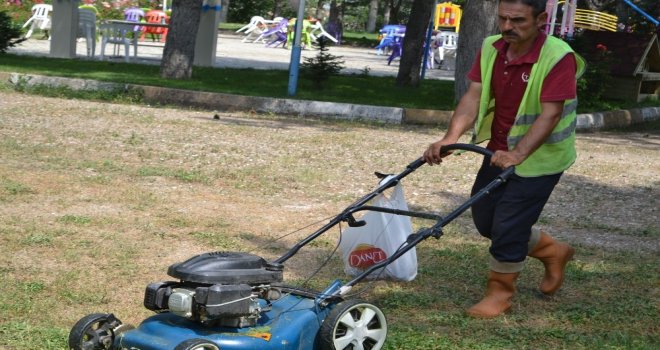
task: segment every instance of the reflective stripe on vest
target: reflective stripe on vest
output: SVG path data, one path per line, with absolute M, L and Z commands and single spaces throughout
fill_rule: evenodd
M 551 144 L 560 142 L 571 136 L 571 134 L 576 130 L 577 119 L 574 117 L 569 126 L 561 130 L 556 130 L 546 139 L 544 143 Z M 568 100 L 563 109 L 560 121 L 570 116 L 577 110 L 577 98 L 572 100 Z M 514 125 L 519 126 L 525 125 L 530 126 L 536 121 L 540 114 L 534 115 L 523 115 L 519 116 Z M 514 147 L 525 135 L 520 135 L 518 136 L 510 136 L 507 138 L 508 144 Z

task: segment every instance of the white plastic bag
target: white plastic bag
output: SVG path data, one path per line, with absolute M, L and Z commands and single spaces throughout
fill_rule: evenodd
M 366 221 L 366 225 L 359 227 L 349 227 L 343 231 L 339 248 L 341 250 L 346 274 L 356 276 L 371 266 L 388 258 L 403 244 L 412 232 L 412 225 L 410 217 L 406 216 L 372 211 L 368 211 L 360 220 Z M 416 251 L 414 247 L 392 263 L 371 273 L 366 279 L 390 279 L 406 281 L 412 281 L 417 275 L 417 262 Z M 403 210 L 408 210 L 401 184 L 399 183 L 394 188 L 390 199 L 384 194 L 380 194 L 373 199 L 371 205 L 381 207 Z

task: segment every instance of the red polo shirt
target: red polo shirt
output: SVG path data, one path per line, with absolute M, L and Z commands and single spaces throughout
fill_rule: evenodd
M 495 116 L 491 129 L 491 140 L 486 147 L 491 150 L 508 150 L 507 143 L 507 136 L 514 122 L 522 98 L 527 87 L 527 83 L 533 64 L 537 62 L 543 45 L 547 37 L 546 33 L 540 32 L 531 49 L 528 53 L 510 62 L 506 59 L 506 54 L 509 44 L 502 39 L 497 40 L 493 45 L 497 51 L 491 83 L 492 95 L 495 99 Z M 548 74 L 543 83 L 541 95 L 541 102 L 555 102 L 576 98 L 576 63 L 574 55 L 569 54 L 559 61 Z M 481 72 L 480 65 L 481 51 L 478 55 L 467 77 L 472 81 L 481 83 Z

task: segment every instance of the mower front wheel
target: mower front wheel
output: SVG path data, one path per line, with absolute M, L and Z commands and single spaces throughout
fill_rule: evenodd
M 95 313 L 86 316 L 79 320 L 73 327 L 70 332 L 68 341 L 70 350 L 106 350 L 111 349 L 115 336 L 115 329 L 121 325 L 121 321 L 112 314 Z
M 378 350 L 381 349 L 385 341 L 387 333 L 387 325 L 385 317 L 382 311 L 374 305 L 360 300 L 348 300 L 339 303 L 332 309 L 324 321 L 319 331 L 319 344 L 321 350 L 333 350 L 356 349 Z
M 220 349 L 217 345 L 210 341 L 199 338 L 194 339 L 190 339 L 183 342 L 176 346 L 174 350 L 218 350 Z

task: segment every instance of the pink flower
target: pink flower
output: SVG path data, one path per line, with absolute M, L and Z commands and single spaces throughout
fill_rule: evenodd
M 606 52 L 608 50 L 606 46 L 602 44 L 597 44 L 596 47 L 596 49 L 602 52 Z

